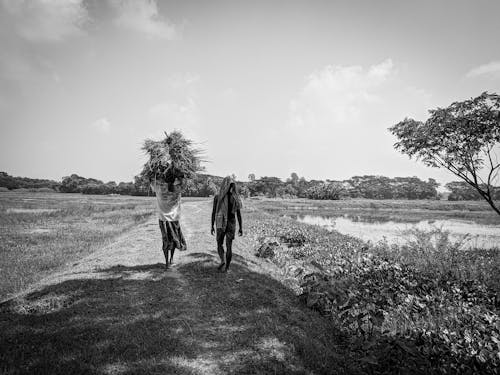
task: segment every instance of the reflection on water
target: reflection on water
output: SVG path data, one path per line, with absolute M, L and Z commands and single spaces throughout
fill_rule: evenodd
M 485 248 L 500 247 L 500 225 L 486 225 L 478 224 L 472 221 L 458 220 L 423 220 L 416 222 L 377 221 L 372 217 L 368 221 L 366 217 L 346 215 L 336 217 L 320 215 L 285 215 L 301 222 L 320 226 L 330 230 L 336 230 L 341 233 L 351 235 L 363 239 L 363 240 L 376 242 L 385 238 L 391 243 L 405 243 L 404 232 L 408 230 L 415 228 L 423 230 L 431 230 L 436 228 L 440 228 L 450 232 L 451 239 L 458 240 L 468 233 L 471 237 L 466 247 L 478 247 Z

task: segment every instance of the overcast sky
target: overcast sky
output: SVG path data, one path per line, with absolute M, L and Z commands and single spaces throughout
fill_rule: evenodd
M 208 173 L 219 175 L 235 174 L 244 181 L 250 173 L 287 178 L 292 171 L 309 179 L 346 179 L 355 175 L 372 174 L 434 178 L 443 183 L 457 179 L 446 172 L 426 167 L 397 153 L 387 128 L 408 116 L 425 121 L 428 109 L 479 95 L 482 91 L 500 92 L 500 1 L 459 0 L 439 1 L 278 1 L 30 0 L 0 0 L 0 170 L 12 175 L 56 179 L 74 173 L 107 181 L 131 181 L 146 160 L 139 147 L 146 137 L 159 138 L 165 130 L 179 129 L 206 149 Z

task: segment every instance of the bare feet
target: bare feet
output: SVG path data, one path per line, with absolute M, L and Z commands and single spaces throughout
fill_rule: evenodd
M 217 269 L 220 271 L 222 270 L 225 265 L 225 262 L 221 262 L 221 263 L 218 267 Z

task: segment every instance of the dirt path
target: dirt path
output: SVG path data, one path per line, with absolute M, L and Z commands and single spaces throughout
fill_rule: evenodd
M 334 344 L 336 337 L 329 323 L 302 305 L 292 293 L 272 277 L 273 266 L 254 257 L 246 237 L 236 239 L 231 273 L 223 274 L 216 272 L 218 257 L 215 250 L 215 239 L 209 233 L 210 201 L 184 202 L 182 226 L 189 248 L 186 252 L 176 253 L 176 267 L 165 271 L 157 220 L 153 219 L 118 238 L 116 242 L 77 262 L 64 271 L 44 280 L 32 290 L 0 307 L 0 373 L 67 374 L 93 373 L 104 374 L 282 374 L 341 373 L 342 361 Z

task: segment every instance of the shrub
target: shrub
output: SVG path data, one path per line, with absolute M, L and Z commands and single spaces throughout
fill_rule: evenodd
M 383 242 L 370 247 L 361 242 L 335 232 L 330 233 L 285 219 L 261 217 L 258 223 L 250 223 L 250 230 L 257 234 L 272 234 L 290 246 L 276 249 L 272 260 L 278 267 L 286 284 L 298 293 L 307 305 L 333 320 L 340 330 L 351 338 L 352 351 L 359 353 L 357 364 L 363 373 L 470 373 L 495 374 L 500 364 L 500 328 L 498 282 L 500 271 L 497 250 L 462 250 L 465 238 L 452 242 L 449 233 L 438 228 L 429 232 L 415 230 L 408 233 L 408 242 L 402 246 L 391 246 Z

